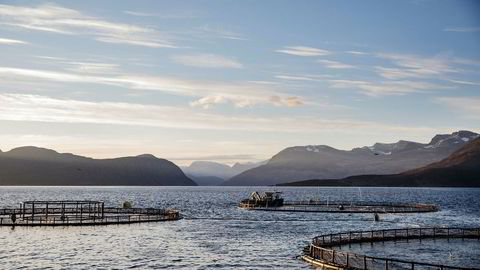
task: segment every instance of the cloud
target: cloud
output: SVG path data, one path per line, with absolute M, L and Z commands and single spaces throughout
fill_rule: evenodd
M 30 43 L 24 41 L 12 39 L 2 38 L 0 38 L 0 45 L 25 45 Z
M 364 52 L 360 51 L 345 51 L 345 53 L 356 55 L 368 55 L 369 53 Z
M 260 103 L 254 99 L 251 99 L 247 97 L 228 97 L 220 95 L 214 95 L 212 96 L 208 96 L 194 101 L 189 104 L 193 107 L 200 107 L 204 109 L 209 109 L 214 105 L 228 103 L 232 103 L 235 107 L 239 108 L 252 107 Z M 268 99 L 265 103 L 273 105 L 278 106 L 278 104 Z M 291 107 L 289 106 L 285 104 L 285 107 Z
M 287 46 L 282 49 L 279 49 L 275 51 L 277 52 L 299 56 L 305 56 L 309 57 L 314 56 L 323 56 L 331 54 L 331 52 L 327 50 L 322 49 L 303 46 Z
M 330 75 L 313 75 L 309 74 L 299 75 L 291 75 L 283 74 L 281 75 L 276 75 L 273 77 L 284 80 L 297 81 L 325 81 L 325 79 L 333 77 Z
M 415 81 L 381 81 L 377 82 L 367 81 L 343 80 L 330 80 L 331 87 L 335 88 L 358 89 L 364 94 L 370 96 L 374 96 L 374 97 L 386 95 L 402 95 L 426 90 L 437 89 L 442 89 L 451 88 L 444 85 L 436 84 L 427 82 Z
M 201 107 L 205 109 L 207 109 L 216 104 L 226 103 L 227 101 L 225 97 L 221 96 L 208 96 L 192 102 L 189 104 L 194 107 Z
M 453 112 L 460 113 L 462 117 L 467 118 L 480 119 L 480 97 L 476 96 L 477 97 L 440 97 L 434 98 L 434 102 L 438 103 L 443 104 L 450 108 Z
M 112 102 L 98 102 L 51 98 L 47 96 L 24 94 L 0 94 L 0 120 L 45 122 L 58 123 L 84 123 L 141 126 L 187 129 L 225 130 L 276 132 L 303 133 L 307 130 L 311 132 L 335 132 L 339 131 L 355 133 L 361 131 L 377 130 L 388 131 L 431 131 L 430 128 L 411 126 L 399 126 L 348 119 L 326 119 L 316 116 L 281 117 L 282 116 L 270 117 L 226 116 L 209 113 L 200 113 L 190 109 L 170 106 L 147 105 L 134 103 Z
M 456 68 L 452 67 L 452 62 L 450 58 L 442 55 L 438 55 L 434 57 L 423 57 L 415 55 L 388 53 L 378 53 L 374 56 L 392 61 L 399 68 L 382 68 L 384 67 L 377 68 L 378 73 L 385 78 L 395 78 L 395 79 L 412 77 L 423 78 L 440 77 L 448 73 L 458 73 L 460 70 Z
M 317 60 L 317 62 L 322 64 L 326 67 L 334 69 L 348 69 L 355 68 L 355 66 L 348 64 L 342 63 L 342 62 L 327 60 Z
M 450 79 L 449 81 L 453 83 L 459 84 L 468 85 L 480 86 L 480 82 L 465 81 L 463 80 L 456 80 Z
M 273 77 L 284 80 L 302 81 L 318 81 L 318 79 L 313 78 L 305 76 L 287 75 L 276 75 Z
M 478 32 L 480 31 L 480 27 L 448 27 L 443 30 L 443 31 L 452 32 Z
M 144 17 L 155 17 L 160 15 L 155 13 L 139 12 L 135 11 L 131 11 L 125 10 L 127 11 L 122 11 L 126 14 L 135 16 Z
M 142 12 L 138 11 L 125 10 L 123 13 L 134 16 L 141 17 L 157 17 L 163 19 L 190 19 L 198 17 L 196 13 L 194 12 L 189 11 L 173 12 L 169 11 L 169 12 L 160 13 Z
M 383 77 L 389 79 L 394 79 L 392 80 L 407 78 L 421 78 L 426 77 L 422 74 L 417 73 L 406 69 L 392 68 L 378 66 L 374 68 L 378 74 Z
M 468 59 L 456 57 L 455 56 L 452 60 L 453 63 L 462 65 L 471 66 L 480 66 L 480 61 L 472 59 Z
M 217 103 L 213 102 L 219 97 L 223 100 L 231 102 L 237 107 L 248 107 L 260 104 L 266 104 L 278 106 L 283 104 L 287 107 L 291 107 L 292 102 L 275 102 L 271 100 L 271 96 L 279 96 L 282 100 L 291 96 L 278 89 L 267 84 L 262 84 L 247 82 L 221 82 L 215 81 L 193 80 L 171 77 L 153 76 L 149 76 L 133 74 L 111 74 L 103 76 L 94 74 L 73 73 L 52 71 L 4 67 L 0 67 L 0 74 L 5 79 L 9 79 L 16 80 L 21 79 L 25 82 L 25 78 L 58 82 L 71 83 L 89 83 L 121 87 L 129 89 L 148 90 L 159 91 L 175 95 L 192 97 L 201 99 L 193 102 L 193 105 L 208 108 Z
M 235 69 L 243 68 L 243 65 L 237 61 L 220 55 L 204 53 L 199 53 L 195 54 L 174 55 L 170 58 L 175 62 L 184 65 L 189 66 L 207 68 L 237 68 Z
M 292 96 L 294 97 L 287 97 L 283 98 L 278 96 L 273 96 L 269 98 L 271 99 L 270 100 L 274 105 L 284 107 L 295 107 L 304 105 L 305 103 L 303 100 L 298 97 Z
M 153 29 L 134 25 L 112 22 L 85 15 L 76 10 L 63 7 L 51 4 L 45 4 L 34 7 L 5 5 L 0 5 L 0 24 L 34 30 L 51 32 L 60 34 L 73 35 L 81 35 L 90 36 L 98 41 L 110 43 L 117 43 L 159 48 L 170 48 L 175 47 L 169 39 L 165 36 Z
M 69 65 L 71 67 L 67 68 L 67 69 L 71 71 L 80 73 L 97 74 L 111 74 L 117 71 L 119 66 L 120 65 L 107 63 L 94 62 L 90 62 L 70 61 L 66 61 L 62 63 Z

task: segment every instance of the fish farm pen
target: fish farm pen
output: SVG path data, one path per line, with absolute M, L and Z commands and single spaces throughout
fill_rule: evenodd
M 100 201 L 72 200 L 66 200 L 64 201 L 26 201 L 20 204 L 20 208 L 10 208 L 0 209 L 0 226 L 77 226 L 100 225 L 123 224 L 177 220 L 181 218 L 180 213 L 176 210 L 168 209 L 146 208 L 123 208 L 105 207 L 104 202 Z
M 406 229 L 395 229 L 368 231 L 360 231 L 323 235 L 315 237 L 312 242 L 305 250 L 305 255 L 301 257 L 306 261 L 320 267 L 328 269 L 356 269 L 367 270 L 384 269 L 382 270 L 395 269 L 474 269 L 453 266 L 434 264 L 426 262 L 420 262 L 390 258 L 368 256 L 340 250 L 334 250 L 333 247 L 338 247 L 355 243 L 368 243 L 409 239 L 431 239 L 442 238 L 447 239 L 451 238 L 476 239 L 480 239 L 480 228 L 408 228 Z
M 409 213 L 430 212 L 434 212 L 438 211 L 438 206 L 431 204 L 407 203 L 373 202 L 334 201 L 306 200 L 308 201 L 284 201 L 284 199 L 280 197 L 281 192 L 264 192 L 266 193 L 253 192 L 248 199 L 242 200 L 238 206 L 249 210 L 266 211 L 301 212 L 357 213 Z

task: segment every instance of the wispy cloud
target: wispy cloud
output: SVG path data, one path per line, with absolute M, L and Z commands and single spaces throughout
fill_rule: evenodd
M 219 55 L 215 54 L 203 53 L 192 54 L 174 55 L 170 58 L 175 62 L 184 65 L 189 66 L 207 68 L 237 68 L 235 69 L 243 68 L 243 65 L 236 60 L 232 59 Z
M 453 112 L 460 113 L 461 117 L 468 118 L 480 119 L 480 97 L 477 96 L 473 97 L 438 97 L 433 100 L 438 103 L 443 104 L 450 108 Z
M 102 42 L 126 44 L 157 48 L 166 47 L 170 48 L 175 46 L 166 36 L 153 29 L 139 26 L 108 21 L 82 14 L 80 11 L 51 4 L 46 4 L 34 7 L 6 5 L 0 5 L 0 24 L 33 30 L 50 32 L 71 35 L 81 35 L 90 36 L 97 40 Z
M 225 103 L 228 101 L 222 96 L 208 96 L 194 101 L 190 103 L 191 106 L 196 107 L 201 107 L 205 109 L 208 109 L 214 105 L 219 104 Z
M 131 89 L 163 91 L 170 94 L 198 98 L 191 104 L 207 108 L 215 104 L 219 104 L 219 99 L 223 102 L 231 102 L 237 107 L 248 107 L 260 104 L 266 104 L 278 106 L 282 104 L 276 100 L 272 100 L 272 97 L 277 97 L 281 100 L 291 99 L 293 97 L 283 91 L 269 85 L 247 82 L 223 82 L 213 81 L 191 80 L 172 77 L 150 76 L 131 74 L 110 74 L 107 76 L 77 73 L 60 72 L 45 70 L 26 69 L 5 67 L 0 67 L 0 74 L 5 78 L 17 79 L 22 78 L 38 79 L 50 81 L 72 83 L 88 83 L 115 86 Z M 300 103 L 290 102 L 283 102 L 286 107 L 290 107 L 294 104 L 300 105 Z
M 370 53 L 359 51 L 345 51 L 345 53 L 356 55 L 367 55 Z
M 283 80 L 294 81 L 321 81 L 325 81 L 326 79 L 330 79 L 333 77 L 332 75 L 322 74 L 321 75 L 317 74 L 278 74 L 273 76 L 275 77 L 275 78 Z
M 377 68 L 379 74 L 387 78 L 396 78 L 421 77 L 425 78 L 432 77 L 438 77 L 448 73 L 457 73 L 460 71 L 451 65 L 450 57 L 439 55 L 432 57 L 423 57 L 416 55 L 389 53 L 377 53 L 375 56 L 392 61 L 399 68 Z
M 276 75 L 273 77 L 284 80 L 301 81 L 318 81 L 319 79 L 306 76 L 290 75 Z
M 269 98 L 271 99 L 270 100 L 274 105 L 282 107 L 295 107 L 300 106 L 305 104 L 305 102 L 300 98 L 295 96 L 291 97 L 287 97 L 283 98 L 278 96 L 273 96 Z
M 287 46 L 282 49 L 279 49 L 275 51 L 277 52 L 299 56 L 305 56 L 309 57 L 316 56 L 323 56 L 331 54 L 331 52 L 327 50 L 317 48 L 302 46 Z
M 421 78 L 426 77 L 424 76 L 426 75 L 417 73 L 417 72 L 406 69 L 396 68 L 390 68 L 379 66 L 374 67 L 376 73 L 385 78 L 390 79 L 397 80 L 395 79 L 414 78 Z
M 159 15 L 159 14 L 154 13 L 142 12 L 135 11 L 131 11 L 125 10 L 127 11 L 122 11 L 126 14 L 135 16 L 144 17 L 155 17 Z
M 326 67 L 334 69 L 348 69 L 355 68 L 355 66 L 348 64 L 336 61 L 328 60 L 317 60 L 318 63 L 320 63 Z
M 430 90 L 443 89 L 450 88 L 447 86 L 428 82 L 414 81 L 385 81 L 375 82 L 371 81 L 339 80 L 330 80 L 331 86 L 334 88 L 355 89 L 359 89 L 363 94 L 370 96 L 397 95 L 402 95 L 421 91 Z
M 67 69 L 76 72 L 82 73 L 97 74 L 110 74 L 115 72 L 119 70 L 118 69 L 119 65 L 115 64 L 106 63 L 94 62 L 86 62 L 72 61 L 68 61 L 63 63 L 72 66 Z
M 480 86 L 480 82 L 468 81 L 462 80 L 458 80 L 450 79 L 449 81 L 453 83 L 459 84 L 468 85 Z
M 112 102 L 98 102 L 51 98 L 46 96 L 18 94 L 0 94 L 0 119 L 14 121 L 29 121 L 63 123 L 89 123 L 176 128 L 186 129 L 233 130 L 242 130 L 274 132 L 304 133 L 306 129 L 310 132 L 333 132 L 337 131 L 348 132 L 356 132 L 360 130 L 405 131 L 423 131 L 432 129 L 423 127 L 386 125 L 378 123 L 359 121 L 348 119 L 325 119 L 315 116 L 280 117 L 282 116 L 270 117 L 225 116 L 217 114 L 197 112 L 191 109 L 168 106 L 148 105 L 132 103 Z
M 30 43 L 24 41 L 12 39 L 2 38 L 0 38 L 0 45 L 25 45 Z
M 451 32 L 478 32 L 480 31 L 480 27 L 448 27 L 444 29 L 444 31 Z
M 189 19 L 197 17 L 196 13 L 191 11 L 171 12 L 159 13 L 145 12 L 139 11 L 125 10 L 124 13 L 129 15 L 141 17 L 156 17 L 164 19 Z

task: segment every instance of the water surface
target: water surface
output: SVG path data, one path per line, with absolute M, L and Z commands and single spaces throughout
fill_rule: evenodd
M 480 189 L 414 188 L 377 188 L 279 187 L 287 200 L 314 199 L 435 203 L 441 207 L 441 212 L 412 214 L 381 214 L 381 222 L 374 222 L 371 214 L 315 213 L 296 213 L 249 211 L 237 208 L 235 204 L 254 190 L 269 190 L 269 188 L 227 187 L 0 187 L 0 207 L 17 207 L 19 202 L 27 200 L 46 200 L 81 199 L 104 200 L 108 206 L 120 206 L 124 200 L 134 201 L 134 207 L 176 207 L 186 216 L 184 220 L 169 222 L 89 227 L 54 227 L 10 228 L 0 227 L 0 264 L 4 269 L 22 268 L 67 269 L 118 268 L 162 268 L 177 269 L 246 268 L 307 269 L 312 268 L 298 258 L 302 250 L 316 235 L 346 231 L 414 227 L 447 226 L 459 226 L 478 227 L 480 223 Z

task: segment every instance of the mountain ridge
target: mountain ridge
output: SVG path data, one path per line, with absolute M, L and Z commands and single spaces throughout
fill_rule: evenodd
M 60 153 L 51 149 L 29 146 L 15 148 L 6 152 L 0 152 L 0 185 L 63 185 L 67 186 L 76 185 L 178 185 L 197 185 L 189 178 L 173 163 L 165 159 L 161 159 L 149 154 L 134 156 L 104 159 L 97 159 L 66 153 Z
M 314 179 L 288 183 L 280 184 L 278 186 L 405 186 L 428 187 L 480 187 L 480 138 L 476 138 L 456 151 L 446 158 L 440 161 L 432 163 L 426 166 L 406 171 L 400 174 L 384 175 L 362 175 L 352 176 L 342 179 Z
M 273 185 L 284 182 L 308 179 L 341 179 L 352 175 L 393 174 L 403 172 L 407 170 L 423 166 L 443 159 L 468 142 L 479 137 L 479 134 L 469 131 L 462 130 L 448 134 L 439 134 L 434 136 L 429 143 L 422 143 L 400 140 L 395 143 L 376 143 L 371 146 L 357 147 L 350 150 L 341 150 L 325 145 L 312 145 L 288 147 L 276 154 L 264 165 L 246 171 L 233 177 L 223 184 L 228 185 Z

